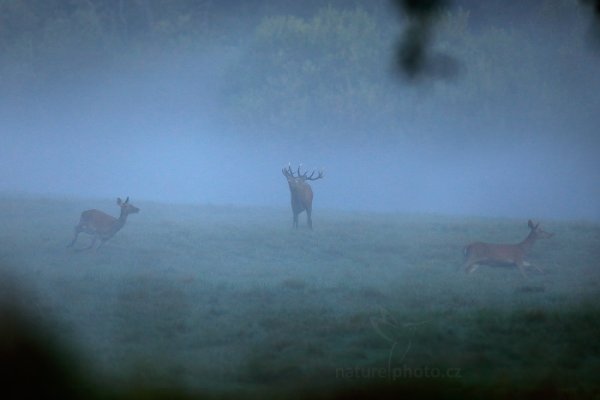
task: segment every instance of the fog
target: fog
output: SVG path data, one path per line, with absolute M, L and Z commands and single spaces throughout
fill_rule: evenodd
M 600 141 L 597 129 L 600 124 L 600 81 L 595 73 L 600 62 L 591 48 L 582 52 L 582 59 L 568 60 L 574 65 L 586 65 L 587 75 L 579 76 L 580 70 L 566 71 L 559 82 L 550 76 L 545 84 L 558 86 L 552 107 L 536 110 L 538 101 L 526 82 L 516 82 L 524 87 L 507 88 L 507 98 L 497 99 L 498 108 L 490 110 L 462 107 L 451 108 L 449 116 L 439 106 L 408 119 L 380 120 L 372 129 L 362 126 L 346 135 L 343 124 L 328 122 L 326 109 L 317 123 L 305 114 L 306 127 L 301 123 L 288 130 L 262 121 L 252 125 L 237 121 L 223 106 L 223 93 L 232 90 L 225 71 L 248 59 L 245 47 L 232 48 L 207 47 L 176 52 L 156 46 L 108 64 L 55 73 L 47 82 L 15 85 L 5 82 L 0 99 L 1 110 L 0 187 L 1 192 L 64 197 L 92 197 L 111 198 L 129 196 L 137 201 L 289 207 L 289 191 L 280 169 L 286 164 L 325 169 L 325 179 L 313 183 L 315 210 L 326 209 L 413 213 L 430 213 L 558 219 L 600 219 Z M 390 46 L 389 58 L 376 61 L 387 81 L 390 96 L 412 98 L 425 105 L 436 101 L 436 92 L 430 83 L 412 83 L 397 79 L 390 67 L 394 49 Z M 459 92 L 471 81 L 469 60 L 458 57 L 466 69 L 455 81 L 444 83 Z M 543 76 L 550 53 L 540 51 L 536 65 Z M 515 48 L 513 64 L 506 67 L 518 69 L 520 53 Z M 315 134 L 314 126 L 320 124 L 324 128 Z M 233 10 L 229 20 L 237 18 Z M 398 114 L 407 113 L 399 107 Z
M 326 0 L 143 0 L 0 0 L 0 227 L 0 366 L 7 374 L 8 389 L 66 393 L 57 397 L 114 397 L 156 393 L 185 399 L 199 396 L 281 398 L 288 392 L 299 398 L 401 397 L 449 393 L 504 398 L 519 392 L 531 398 L 543 393 L 598 397 L 599 333 L 600 253 L 600 20 L 598 0 Z M 310 197 L 282 175 L 286 168 L 325 172 L 323 178 L 310 183 L 315 194 L 310 215 Z M 290 187 L 306 208 L 293 230 Z

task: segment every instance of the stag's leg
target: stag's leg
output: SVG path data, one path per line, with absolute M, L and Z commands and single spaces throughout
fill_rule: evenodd
M 293 218 L 293 228 L 298 228 L 298 215 L 299 215 L 298 213 L 294 213 Z
M 309 229 L 313 230 L 312 229 L 312 220 L 311 216 L 312 210 L 309 208 L 306 209 L 307 217 L 307 221 Z

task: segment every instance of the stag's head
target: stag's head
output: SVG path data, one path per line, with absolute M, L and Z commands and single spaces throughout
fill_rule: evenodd
M 140 209 L 129 203 L 129 197 L 127 197 L 125 201 L 122 201 L 121 198 L 117 198 L 117 204 L 121 209 L 121 213 L 126 215 L 131 214 L 137 213 L 141 210 Z
M 528 220 L 528 227 L 529 227 L 531 231 L 530 235 L 532 235 L 537 239 L 543 239 L 552 237 L 555 234 L 544 231 L 540 226 L 539 222 L 535 224 L 532 220 Z
M 317 180 L 324 177 L 324 171 L 321 169 L 317 170 L 313 170 L 309 176 L 307 171 L 301 174 L 301 163 L 298 167 L 296 172 L 293 171 L 289 163 L 288 166 L 283 168 L 282 171 L 283 174 L 286 178 L 289 184 L 292 186 L 305 183 L 307 181 Z

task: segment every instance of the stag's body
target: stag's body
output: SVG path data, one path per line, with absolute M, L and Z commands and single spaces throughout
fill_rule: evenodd
M 121 209 L 119 218 L 116 218 L 96 209 L 87 210 L 82 212 L 79 223 L 74 227 L 75 235 L 68 247 L 72 247 L 78 239 L 78 236 L 81 232 L 93 235 L 93 239 L 91 243 L 86 249 L 91 249 L 99 238 L 101 242 L 97 249 L 99 249 L 123 227 L 126 222 L 128 215 L 139 212 L 138 208 L 129 203 L 129 197 L 124 202 L 118 197 L 117 202 Z
M 298 228 L 298 217 L 301 212 L 306 211 L 307 215 L 307 222 L 310 229 L 312 229 L 312 210 L 313 192 L 311 186 L 305 181 L 310 180 L 316 180 L 323 177 L 323 171 L 319 171 L 317 176 L 314 178 L 315 170 L 309 177 L 307 171 L 303 174 L 300 173 L 300 167 L 298 167 L 296 177 L 290 166 L 282 170 L 283 175 L 285 176 L 288 182 L 291 196 L 291 204 L 293 215 L 293 227 Z
M 311 186 L 303 181 L 298 183 L 289 183 L 291 195 L 291 205 L 294 217 L 294 226 L 298 227 L 298 215 L 306 210 L 308 225 L 312 228 L 311 218 L 312 210 L 313 192 Z
M 553 234 L 544 231 L 536 224 L 529 220 L 528 225 L 530 229 L 529 235 L 522 241 L 516 244 L 496 244 L 481 242 L 475 242 L 466 246 L 463 251 L 465 258 L 465 262 L 464 267 L 466 272 L 472 272 L 476 270 L 480 264 L 494 265 L 501 264 L 512 264 L 517 266 L 524 277 L 526 277 L 523 267 L 531 265 L 524 260 L 538 238 L 550 238 Z M 543 272 L 538 266 L 533 265 L 538 271 Z

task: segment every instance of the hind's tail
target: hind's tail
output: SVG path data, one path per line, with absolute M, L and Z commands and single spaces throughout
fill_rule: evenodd
M 469 256 L 470 250 L 470 246 L 468 245 L 463 248 L 463 264 L 462 264 L 457 267 L 457 271 L 461 270 L 464 266 Z

